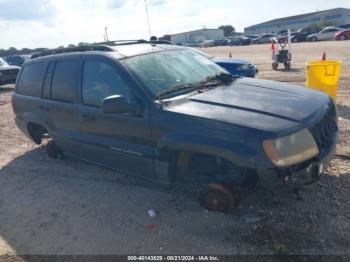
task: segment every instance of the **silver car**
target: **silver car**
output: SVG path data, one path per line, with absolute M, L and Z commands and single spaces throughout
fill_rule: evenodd
M 307 36 L 307 41 L 316 41 L 329 40 L 333 40 L 334 38 L 335 33 L 336 33 L 343 30 L 342 28 L 336 27 L 327 27 L 317 33 L 313 34 Z

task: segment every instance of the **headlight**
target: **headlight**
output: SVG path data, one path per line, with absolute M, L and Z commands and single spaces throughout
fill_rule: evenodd
M 271 160 L 276 166 L 281 167 L 292 165 L 309 159 L 317 155 L 319 152 L 317 145 L 315 141 L 310 133 L 306 128 L 300 131 L 291 135 L 275 139 L 267 140 L 263 141 L 263 147 L 265 152 Z
M 237 68 L 238 71 L 245 71 L 249 69 L 249 64 L 245 64 L 241 65 L 238 67 Z

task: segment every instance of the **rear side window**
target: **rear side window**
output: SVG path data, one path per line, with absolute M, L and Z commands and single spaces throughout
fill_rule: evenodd
M 40 97 L 41 95 L 41 88 L 45 72 L 45 63 L 43 62 L 37 62 L 35 63 L 31 63 L 25 66 L 21 75 L 17 88 L 17 93 L 19 94 L 31 96 L 36 97 Z
M 109 96 L 114 95 L 124 95 L 127 99 L 130 95 L 128 86 L 117 71 L 107 63 L 96 61 L 85 61 L 83 68 L 82 87 L 82 98 L 83 104 L 93 106 L 99 107 L 103 99 Z
M 55 100 L 72 103 L 74 101 L 77 70 L 77 63 L 74 61 L 60 61 L 56 62 L 52 79 L 51 92 L 51 99 Z

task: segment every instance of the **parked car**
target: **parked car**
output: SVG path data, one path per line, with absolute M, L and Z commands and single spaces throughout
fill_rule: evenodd
M 215 46 L 215 44 L 214 40 L 204 40 L 203 42 L 202 40 L 200 47 L 211 47 Z
M 11 65 L 14 65 L 20 67 L 22 66 L 24 62 L 30 59 L 31 55 L 11 55 L 13 56 L 9 56 L 5 58 L 6 62 Z
M 347 29 L 336 33 L 335 36 L 335 40 L 349 40 L 350 38 L 350 29 Z
M 299 30 L 295 33 L 293 34 L 292 38 L 292 42 L 302 42 L 307 40 L 307 36 L 313 34 L 320 32 L 323 29 L 320 27 L 310 27 L 306 28 L 303 28 Z
M 251 41 L 251 39 L 247 37 L 243 36 L 237 36 L 239 37 L 235 37 L 228 40 L 227 45 L 233 46 L 237 46 L 250 45 Z
M 232 195 L 228 189 L 233 185 L 241 185 L 261 176 L 273 175 L 287 183 L 310 183 L 316 181 L 326 168 L 333 155 L 338 139 L 335 104 L 327 94 L 300 86 L 252 78 L 234 78 L 223 69 L 210 60 L 188 48 L 180 46 L 142 43 L 116 46 L 92 46 L 52 50 L 37 54 L 22 67 L 12 99 L 15 121 L 20 130 L 37 144 L 50 139 L 46 147 L 49 157 L 68 156 L 168 185 L 195 185 L 216 190 L 214 195 L 211 190 L 206 195 L 217 208 L 228 202 Z
M 275 35 L 273 34 L 263 34 L 258 37 L 254 39 L 252 39 L 252 43 L 257 44 L 262 44 L 271 43 L 272 39 Z
M 309 28 L 304 28 L 297 30 L 299 31 L 293 32 L 291 34 L 291 39 L 293 43 L 306 41 L 308 35 L 317 33 L 321 31 L 323 29 L 320 27 L 307 27 Z M 286 34 L 277 36 L 277 38 L 279 42 L 283 41 L 287 41 L 288 35 L 287 37 L 287 32 Z
M 228 72 L 234 76 L 243 77 L 255 77 L 258 72 L 258 68 L 254 65 L 245 60 L 241 59 L 227 58 L 214 58 L 211 60 L 223 68 Z
M 344 29 L 337 27 L 327 27 L 320 31 L 320 32 L 308 35 L 307 38 L 308 41 L 318 41 L 329 40 L 333 40 L 336 33 L 341 31 Z
M 246 35 L 244 36 L 252 40 L 257 38 L 260 36 L 258 35 Z
M 214 45 L 217 46 L 226 46 L 227 44 L 227 39 L 217 39 L 215 40 L 214 41 Z
M 210 55 L 197 49 L 192 49 L 192 50 L 209 59 L 224 69 L 233 76 L 236 77 L 255 77 L 258 73 L 258 68 L 254 65 L 251 63 L 247 61 L 242 59 L 228 58 L 217 58 Z
M 350 24 L 343 24 L 345 25 L 341 25 L 338 27 L 345 29 L 350 29 Z
M 16 66 L 12 66 L 7 63 L 4 59 L 0 58 L 0 85 L 11 84 L 15 83 L 18 73 L 20 68 Z

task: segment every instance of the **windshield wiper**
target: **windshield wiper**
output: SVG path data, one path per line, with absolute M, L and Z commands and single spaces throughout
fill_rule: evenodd
M 232 82 L 234 78 L 231 74 L 223 72 L 219 73 L 221 74 L 215 74 L 217 75 L 207 77 L 207 80 L 206 78 L 205 82 L 209 82 L 213 80 L 218 80 L 223 83 L 226 84 L 230 83 Z
M 198 83 L 185 83 L 187 84 L 182 84 L 176 85 L 167 89 L 161 91 L 156 94 L 156 98 L 159 99 L 169 94 L 174 93 L 180 90 L 183 90 L 194 89 L 198 88 L 200 84 Z
M 174 93 L 181 90 L 193 90 L 217 86 L 221 83 L 228 84 L 226 83 L 231 83 L 234 77 L 230 74 L 222 72 L 222 73 L 215 75 L 207 77 L 205 80 L 198 82 L 194 83 L 190 83 L 180 84 L 161 91 L 156 94 L 156 98 L 159 99 L 169 94 Z

